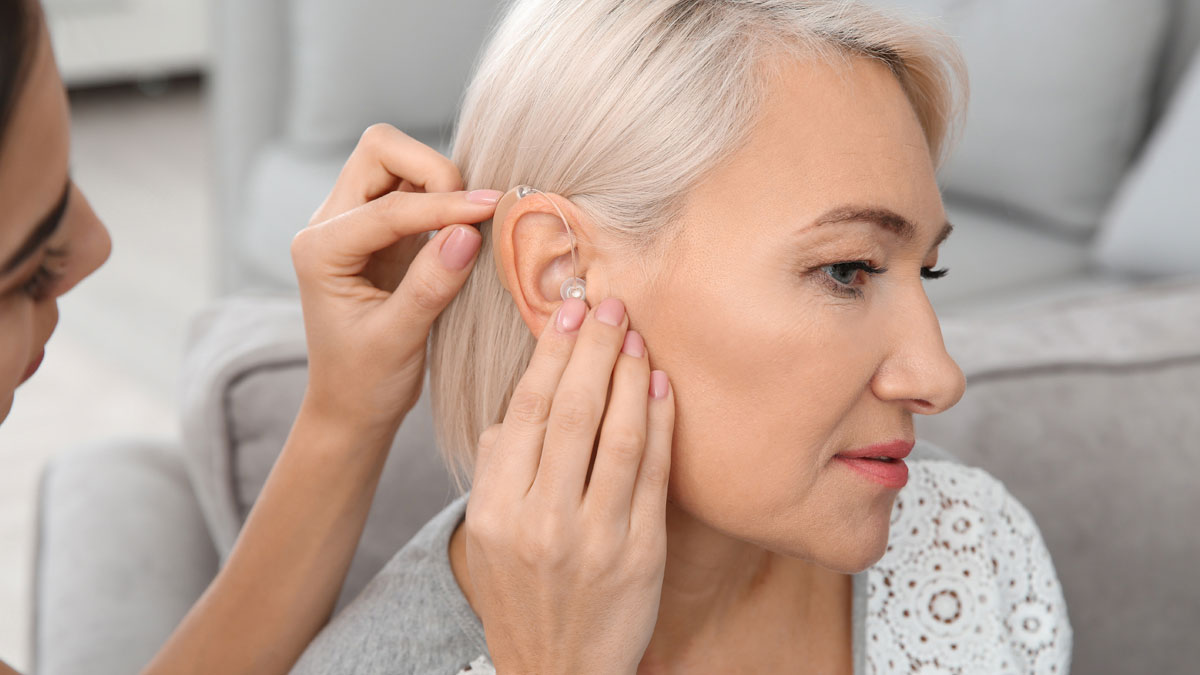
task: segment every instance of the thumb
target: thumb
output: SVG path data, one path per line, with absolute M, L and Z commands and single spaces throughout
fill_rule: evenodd
M 425 336 L 437 317 L 457 294 L 467 279 L 482 242 L 482 237 L 475 228 L 465 225 L 453 225 L 440 231 L 421 248 L 396 290 L 387 301 L 389 313 L 402 318 L 405 331 L 418 331 Z

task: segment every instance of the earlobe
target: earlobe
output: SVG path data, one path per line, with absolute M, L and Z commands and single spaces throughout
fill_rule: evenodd
M 516 188 L 505 195 L 498 204 L 493 222 L 493 253 L 500 282 L 511 295 L 526 324 L 534 335 L 539 335 L 546 322 L 561 302 L 564 285 L 569 290 L 577 268 L 579 277 L 585 278 L 585 257 L 579 249 L 581 244 L 578 210 L 570 202 L 555 195 L 535 192 L 519 199 Z M 572 239 L 563 223 L 563 216 L 567 219 L 575 236 L 576 260 L 572 262 Z

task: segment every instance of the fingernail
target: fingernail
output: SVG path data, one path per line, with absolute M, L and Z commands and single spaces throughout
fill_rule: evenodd
M 484 189 L 472 191 L 466 194 L 466 198 L 468 202 L 479 204 L 492 205 L 497 203 L 504 193 L 496 190 Z
M 608 298 L 601 302 L 596 311 L 595 316 L 598 320 L 606 324 L 614 326 L 619 326 L 625 314 L 625 308 L 622 301 L 616 298 Z
M 645 352 L 643 339 L 635 330 L 630 330 L 626 333 L 621 352 L 639 358 L 643 356 Z
M 666 397 L 669 391 L 670 387 L 668 378 L 665 372 L 660 370 L 656 370 L 651 372 L 650 385 L 650 394 L 653 399 L 661 399 Z
M 558 314 L 557 325 L 560 332 L 567 333 L 577 330 L 581 326 L 587 311 L 586 303 L 580 299 L 574 298 L 568 298 L 563 303 L 559 310 Z
M 459 271 L 466 267 L 477 251 L 481 242 L 481 236 L 472 228 L 461 226 L 457 226 L 453 232 L 444 241 L 439 254 L 442 263 L 450 270 Z

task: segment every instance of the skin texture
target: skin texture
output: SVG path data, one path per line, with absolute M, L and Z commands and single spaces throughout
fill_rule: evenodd
M 65 213 L 51 238 L 15 269 L 0 277 L 0 421 L 7 417 L 12 405 L 14 391 L 24 380 L 28 369 L 36 362 L 59 321 L 57 300 L 107 260 L 111 247 L 110 237 L 79 189 L 72 184 Z M 69 120 L 66 96 L 44 27 L 0 153 L 0 247 L 0 265 L 6 264 L 36 228 L 54 209 L 69 181 Z M 34 295 L 29 292 L 28 285 L 43 264 L 59 276 Z M 49 255 L 47 250 L 63 251 L 63 256 Z
M 945 349 L 937 319 L 924 291 L 921 269 L 934 267 L 946 219 L 926 140 L 902 88 L 885 66 L 857 56 L 841 67 L 780 57 L 762 117 L 746 145 L 718 167 L 691 193 L 673 231 L 640 259 L 621 249 L 569 201 L 551 195 L 572 221 L 591 306 L 612 295 L 626 304 L 630 326 L 643 336 L 651 366 L 669 373 L 677 404 L 665 524 L 666 560 L 656 623 L 637 672 L 792 672 L 799 662 L 812 672 L 850 672 L 851 575 L 867 568 L 884 554 L 895 490 L 867 481 L 832 457 L 874 443 L 914 439 L 913 415 L 941 413 L 961 399 L 966 381 Z M 544 200 L 527 199 L 510 210 L 496 233 L 505 281 L 532 332 L 538 336 L 560 301 L 557 291 L 570 264 L 560 221 Z M 916 226 L 909 242 L 865 220 L 817 225 L 826 213 L 847 207 L 889 209 Z M 462 526 L 451 541 L 452 567 L 474 607 Z M 862 260 L 887 271 L 877 275 L 825 266 Z M 839 281 L 863 292 L 862 298 L 845 294 Z

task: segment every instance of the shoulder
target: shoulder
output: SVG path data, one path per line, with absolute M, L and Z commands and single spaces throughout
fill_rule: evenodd
M 292 672 L 301 673 L 353 672 L 358 673 L 396 673 L 457 672 L 487 649 L 482 627 L 459 588 L 449 564 L 448 547 L 450 537 L 465 513 L 466 495 L 453 502 L 428 522 L 385 566 L 352 602 L 333 618 L 311 643 Z
M 908 486 L 901 490 L 893 508 L 889 542 L 885 555 L 868 572 L 868 672 L 907 671 L 935 665 L 949 672 L 1067 672 L 1072 636 L 1062 592 L 1053 564 L 1032 515 L 997 479 L 981 469 L 942 459 L 912 461 Z

